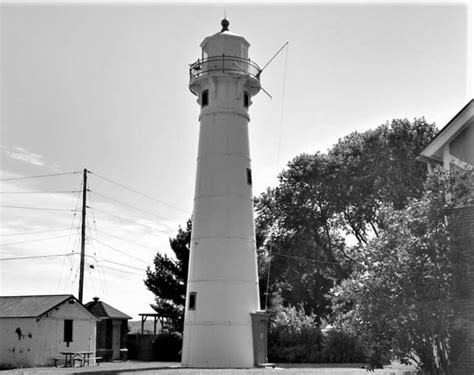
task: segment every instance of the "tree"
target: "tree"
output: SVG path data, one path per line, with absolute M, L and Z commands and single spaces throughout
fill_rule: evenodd
M 389 204 L 398 209 L 404 207 L 410 198 L 416 198 L 421 196 L 426 175 L 426 168 L 424 164 L 417 162 L 416 158 L 424 147 L 436 135 L 436 127 L 423 118 L 410 121 L 406 119 L 395 119 L 380 126 L 375 129 L 360 133 L 355 132 L 341 139 L 329 152 L 329 156 L 338 166 L 332 190 L 333 194 L 331 198 L 337 206 L 337 210 L 341 216 L 341 223 L 346 227 L 347 232 L 355 236 L 359 243 L 366 243 L 369 235 L 377 235 L 379 228 L 378 209 L 381 205 Z
M 472 172 L 438 172 L 428 178 L 423 195 L 417 199 L 410 199 L 406 207 L 398 210 L 392 206 L 385 206 L 379 215 L 383 229 L 378 237 L 370 240 L 363 253 L 355 254 L 359 262 L 350 277 L 333 290 L 334 309 L 339 313 L 336 323 L 363 338 L 370 351 L 372 365 L 380 365 L 389 361 L 394 355 L 404 362 L 413 361 L 422 369 L 432 374 L 449 374 L 449 357 L 453 334 L 455 334 L 453 303 L 454 284 L 453 279 L 453 258 L 449 222 L 450 215 L 459 204 L 474 198 L 473 177 Z
M 292 306 L 284 307 L 280 305 L 276 305 L 272 319 L 270 320 L 268 336 L 268 355 L 270 360 L 277 362 L 320 362 L 322 341 L 322 334 L 314 314 L 306 315 L 302 308 Z
M 192 227 L 192 220 L 188 219 L 185 231 L 180 226 L 178 232 L 175 238 L 170 238 L 170 246 L 175 255 L 175 259 L 168 257 L 169 256 L 157 253 L 154 259 L 154 270 L 148 267 L 146 273 L 147 278 L 144 282 L 148 290 L 155 294 L 155 303 L 150 306 L 160 315 L 160 321 L 162 326 L 166 326 L 167 321 L 171 323 L 171 329 L 179 332 L 183 332 L 185 297 L 189 263 L 190 246 Z M 259 272 L 260 280 L 259 284 L 260 288 L 260 296 L 263 302 L 265 295 L 265 278 L 266 274 Z M 257 247 L 263 240 L 263 235 L 258 230 L 256 231 Z M 264 267 L 263 257 L 259 257 L 258 262 Z
M 307 314 L 314 312 L 320 321 L 329 316 L 331 303 L 326 295 L 329 290 L 347 277 L 357 262 L 345 240 L 348 235 L 353 235 L 360 245 L 357 249 L 363 249 L 371 236 L 377 236 L 383 224 L 380 218 L 380 209 L 385 203 L 400 208 L 407 204 L 410 197 L 420 197 L 427 168 L 414 160 L 424 146 L 435 134 L 435 127 L 422 119 L 412 121 L 397 119 L 364 133 L 353 133 L 342 139 L 326 154 L 318 153 L 313 155 L 303 154 L 293 159 L 279 177 L 279 186 L 269 189 L 257 199 L 257 229 L 265 238 L 258 254 L 272 262 L 260 265 L 266 272 L 270 266 L 270 292 L 281 296 L 285 305 L 302 305 Z
M 329 301 L 323 296 L 333 285 L 333 280 L 345 278 L 347 271 L 343 265 L 343 239 L 330 223 L 334 215 L 334 203 L 329 199 L 330 181 L 332 177 L 333 165 L 327 156 L 319 154 L 311 155 L 304 154 L 296 158 L 289 164 L 289 168 L 281 174 L 279 186 L 263 194 L 258 201 L 257 232 L 264 233 L 265 241 L 259 251 L 259 255 L 271 258 L 270 270 L 271 292 L 279 294 L 286 305 L 297 305 L 301 304 L 307 314 L 314 312 L 319 322 L 329 313 Z
M 192 221 L 190 219 L 187 223 L 185 231 L 180 226 L 176 237 L 170 239 L 170 245 L 175 255 L 175 260 L 165 255 L 157 253 L 154 259 L 154 270 L 148 267 L 146 273 L 147 277 L 144 282 L 148 290 L 155 294 L 155 304 L 150 306 L 160 315 L 160 321 L 163 325 L 167 320 L 172 325 L 171 329 L 182 332 L 184 320 L 184 311 L 187 277 L 188 271 Z

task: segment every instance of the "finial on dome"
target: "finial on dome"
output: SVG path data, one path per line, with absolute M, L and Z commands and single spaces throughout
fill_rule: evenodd
M 228 31 L 229 31 L 229 26 L 230 22 L 225 18 L 221 21 L 222 28 L 221 32 Z

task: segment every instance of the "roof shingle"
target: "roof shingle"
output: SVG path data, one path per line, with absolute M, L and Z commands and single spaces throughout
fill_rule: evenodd
M 131 317 L 125 314 L 104 302 L 99 300 L 96 296 L 93 301 L 86 303 L 85 306 L 92 314 L 99 318 L 120 319 L 132 319 Z
M 0 296 L 0 318 L 5 318 L 20 317 L 24 318 L 29 317 L 39 317 L 53 308 L 58 305 L 71 298 L 75 298 L 70 293 L 65 295 L 41 295 L 19 296 Z

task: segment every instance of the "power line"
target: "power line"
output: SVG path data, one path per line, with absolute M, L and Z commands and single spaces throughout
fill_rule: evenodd
M 142 247 L 142 248 L 154 251 L 158 251 L 156 249 L 139 244 L 135 243 L 125 239 L 122 237 L 116 236 L 102 230 L 98 230 L 96 227 L 96 231 L 106 235 L 113 238 L 132 244 L 136 246 Z
M 0 258 L 0 261 L 23 260 L 34 259 L 47 258 L 64 257 L 68 257 L 74 255 L 80 255 L 77 253 L 65 253 L 61 254 L 56 254 L 42 255 L 32 256 L 16 257 L 4 258 Z M 144 271 L 144 269 L 131 266 L 121 263 L 105 259 L 99 260 L 92 256 L 88 255 L 85 255 L 89 258 L 90 258 L 94 259 L 97 263 L 105 262 L 117 265 L 140 271 Z M 77 272 L 73 281 L 74 282 L 75 281 L 77 277 Z
M 88 264 L 90 266 L 87 269 L 88 273 L 88 277 L 92 280 L 93 280 L 93 273 L 92 275 L 91 269 L 95 269 L 95 266 Z M 97 289 L 96 286 L 97 282 L 92 282 L 91 284 L 94 291 L 94 295 L 99 295 L 99 293 L 97 293 Z
M 91 237 L 88 238 L 90 238 L 102 245 L 107 247 L 121 254 L 137 260 L 149 265 L 150 262 L 148 262 L 139 258 L 135 257 L 107 244 L 95 238 Z
M 325 261 L 314 259 L 302 257 L 298 257 L 280 253 L 274 252 L 272 251 L 271 255 L 276 255 L 288 258 L 299 260 L 309 261 L 317 263 L 326 264 L 336 265 L 340 265 L 340 263 L 336 262 Z
M 78 274 L 80 270 L 79 267 L 76 271 L 76 274 L 75 272 L 74 277 L 71 282 L 71 286 L 73 286 L 73 285 L 76 281 Z
M 116 271 L 125 273 L 130 274 L 141 276 L 143 276 L 144 275 L 136 272 L 132 272 L 115 268 L 102 265 L 100 265 L 100 268 L 103 268 Z
M 4 208 L 23 209 L 45 210 L 52 211 L 65 211 L 74 212 L 75 210 L 66 209 L 50 208 L 39 207 L 23 206 L 16 206 L 4 205 L 0 205 L 0 207 Z
M 71 235 L 69 234 L 65 235 L 58 236 L 45 238 L 37 239 L 22 241 L 10 243 L 3 243 L 3 245 L 7 246 L 11 245 L 24 244 L 22 243 L 37 242 L 42 241 L 55 239 L 60 238 L 68 237 Z
M 105 295 L 106 294 L 104 285 L 103 276 L 102 278 L 103 273 L 99 268 L 98 271 L 97 275 L 98 279 L 97 281 L 100 285 L 102 289 L 102 293 Z M 98 249 L 101 247 L 94 241 L 90 241 L 90 247 L 92 248 L 94 256 L 97 257 L 98 255 Z M 88 217 L 87 222 L 88 226 L 87 227 L 89 235 L 89 237 L 87 237 L 93 239 L 92 226 Z M 98 235 L 97 230 L 96 229 L 95 235 L 97 236 Z
M 102 283 L 103 291 L 105 295 L 108 295 L 108 291 L 107 284 L 103 269 L 101 268 L 99 268 L 99 274 L 101 277 L 100 279 Z M 97 225 L 95 217 L 94 209 L 92 209 L 92 215 L 93 221 L 96 237 L 100 236 L 98 234 Z M 87 186 L 89 194 L 89 199 L 91 203 L 92 205 L 93 203 L 93 201 L 92 196 L 90 192 L 89 185 L 89 181 Z
M 58 254 L 42 255 L 32 256 L 18 257 L 4 258 L 0 258 L 0 261 L 21 260 L 30 259 L 46 258 L 61 257 L 74 255 L 75 254 L 68 253 L 66 254 Z
M 141 226 L 153 231 L 160 233 L 161 235 L 165 235 L 166 232 L 158 230 L 146 225 L 139 223 L 135 221 L 130 220 L 117 215 L 112 214 L 96 208 L 92 208 L 96 211 L 119 219 L 125 221 Z M 87 208 L 91 208 L 93 207 L 89 207 Z
M 188 214 L 191 214 L 191 212 L 185 210 L 155 198 L 137 191 L 133 189 L 128 187 L 102 176 L 90 171 L 89 172 L 102 179 L 118 186 L 122 188 L 130 191 L 147 198 L 152 200 L 170 207 Z
M 287 74 L 287 69 L 288 55 L 289 47 L 288 47 L 285 52 L 284 72 L 283 79 L 283 85 L 281 103 L 280 118 L 279 131 L 279 135 L 277 149 L 277 164 L 276 166 L 277 170 L 276 172 L 278 173 L 280 158 L 281 144 L 282 140 L 284 119 L 285 97 L 286 88 Z
M 75 255 L 79 255 L 79 253 L 65 253 L 61 254 L 57 254 L 43 255 L 32 256 L 16 257 L 4 258 L 0 258 L 0 261 L 19 260 L 35 259 L 40 258 L 64 257 L 69 257 Z M 93 259 L 97 261 L 98 260 L 94 257 L 90 255 L 85 256 Z M 0 249 L 0 251 L 5 251 L 5 249 Z
M 88 190 L 91 192 L 104 198 L 109 200 L 123 205 L 134 209 L 148 214 L 164 220 L 168 220 L 168 219 L 150 212 L 139 208 L 128 204 L 123 202 L 106 196 L 100 193 L 98 193 L 94 191 Z
M 59 292 L 61 284 L 61 283 L 63 276 L 64 273 L 67 272 L 66 263 L 66 257 L 64 257 L 62 262 L 61 269 L 57 285 L 57 289 Z M 73 237 L 72 227 L 71 225 L 71 227 L 67 241 L 66 249 L 69 249 L 71 238 L 72 235 Z M 76 214 L 75 212 L 73 216 L 73 220 L 72 224 L 74 224 L 74 221 Z M 72 255 L 74 254 L 74 251 L 73 251 L 69 253 Z M 77 230 L 80 228 L 78 227 L 75 229 Z M 77 234 L 76 232 L 76 236 L 77 238 Z
M 70 230 L 70 228 L 63 228 L 65 229 L 48 230 L 44 231 L 26 232 L 21 233 L 5 234 L 0 234 L 0 236 L 4 237 L 5 236 L 13 236 L 24 235 L 37 234 L 55 232 L 59 232 L 63 231 Z
M 101 262 L 105 262 L 118 265 L 129 268 L 141 271 L 143 271 L 143 269 L 135 267 L 134 267 L 124 264 L 112 261 L 103 259 L 103 260 L 99 261 Z
M 81 173 L 81 171 L 76 171 L 72 172 L 61 173 L 42 175 L 31 176 L 12 178 L 0 179 L 0 181 L 10 181 L 28 179 L 41 178 L 57 176 L 74 174 Z
M 72 191 L 62 190 L 60 191 L 34 191 L 30 192 L 12 191 L 1 191 L 0 194 L 44 194 L 49 193 L 47 194 L 54 193 L 76 193 L 79 191 Z
M 68 239 L 66 248 L 69 249 L 71 237 L 73 233 L 74 224 L 77 216 L 77 212 L 79 205 L 83 182 L 81 181 L 77 195 L 75 207 L 71 224 L 69 231 L 70 236 Z M 66 273 L 69 268 L 65 268 L 67 258 L 64 258 L 62 263 L 60 276 L 58 282 L 58 290 L 61 283 L 63 272 L 65 269 Z M 71 253 L 74 254 L 76 245 L 78 239 L 77 232 L 76 234 Z M 73 266 L 74 258 L 71 257 L 69 263 L 71 270 Z M 64 284 L 67 288 L 68 283 L 65 276 Z M 76 230 L 80 229 L 76 226 Z M 69 277 L 70 280 L 70 274 Z

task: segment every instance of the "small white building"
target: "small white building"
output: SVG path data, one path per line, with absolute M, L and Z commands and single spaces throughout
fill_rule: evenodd
M 96 339 L 96 326 L 97 318 L 91 313 L 72 295 L 34 295 L 32 296 L 8 296 L 0 297 L 0 368 L 11 367 L 17 368 L 22 367 L 51 366 L 54 358 L 60 358 L 60 351 L 90 351 L 95 353 Z

